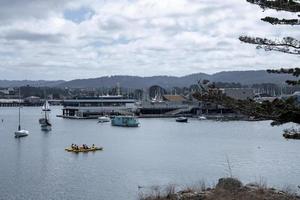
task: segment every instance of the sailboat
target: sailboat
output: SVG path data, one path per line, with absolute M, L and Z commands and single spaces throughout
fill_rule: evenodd
M 18 130 L 15 132 L 15 136 L 16 138 L 28 136 L 29 135 L 29 131 L 25 130 L 22 130 L 21 127 L 21 118 L 20 114 L 21 116 L 21 110 L 20 112 L 21 108 L 21 104 L 20 93 L 20 88 L 19 91 L 19 112 L 18 116 L 19 120 Z
M 49 117 L 46 110 L 44 110 L 44 114 L 43 118 L 40 118 L 39 120 L 40 126 L 41 124 L 41 129 L 44 131 L 50 131 L 52 126 L 52 124 L 50 122 Z
M 45 100 L 45 102 L 42 108 L 42 111 L 51 111 L 50 106 L 47 100 Z

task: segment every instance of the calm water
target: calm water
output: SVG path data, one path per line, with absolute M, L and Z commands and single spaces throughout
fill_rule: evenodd
M 4 118 L 4 122 L 0 124 L 0 199 L 98 199 L 111 200 L 136 199 L 139 191 L 137 186 L 165 185 L 171 183 L 182 185 L 190 185 L 200 180 L 205 180 L 209 183 L 213 183 L 220 177 L 228 174 L 226 159 L 227 156 L 232 166 L 233 175 L 238 177 L 245 182 L 251 182 L 265 179 L 269 185 L 280 187 L 300 185 L 300 141 L 290 140 L 284 140 L 281 135 L 283 127 L 271 127 L 269 122 L 221 122 L 190 120 L 188 124 L 174 122 L 174 119 L 140 119 L 141 127 L 137 128 L 131 128 L 111 127 L 109 123 L 105 124 L 97 124 L 97 120 L 70 120 L 54 117 L 62 111 L 58 108 L 52 108 L 51 119 L 54 126 L 51 132 L 45 133 L 40 130 L 38 119 L 41 115 L 40 108 L 22 108 L 22 127 L 30 131 L 30 135 L 24 138 L 14 139 L 14 132 L 17 128 L 17 108 L 0 108 L 0 119 Z M 64 148 L 72 143 L 81 143 L 101 145 L 105 148 L 103 152 L 76 154 L 65 152 Z

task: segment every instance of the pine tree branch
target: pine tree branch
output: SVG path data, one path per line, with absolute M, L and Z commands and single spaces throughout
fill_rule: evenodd
M 262 18 L 261 20 L 269 23 L 273 25 L 300 25 L 300 20 L 296 19 L 280 19 L 272 17 L 264 17 L 266 18 Z
M 283 68 L 279 69 L 268 69 L 267 72 L 270 73 L 286 74 L 292 74 L 294 76 L 299 77 L 300 75 L 300 68 Z
M 266 50 L 267 51 L 277 51 L 290 54 L 300 55 L 300 41 L 297 40 L 291 37 L 286 37 L 280 40 L 272 40 L 264 38 L 254 37 L 244 36 L 240 36 L 239 39 L 240 41 L 251 44 L 255 44 L 258 45 L 257 48 L 262 48 Z
M 246 0 L 250 3 L 258 5 L 263 9 L 268 9 L 266 8 L 273 9 L 274 9 L 278 11 L 298 12 L 300 12 L 300 5 L 299 3 L 292 0 Z
M 286 83 L 289 85 L 295 85 L 293 86 L 297 85 L 300 85 L 300 80 L 286 80 Z
M 300 108 L 295 106 L 294 101 L 290 102 L 277 99 L 272 102 L 268 102 L 258 103 L 252 100 L 237 100 L 227 96 L 221 93 L 216 89 L 210 90 L 203 94 L 199 93 L 194 93 L 193 97 L 201 101 L 214 103 L 218 105 L 221 105 L 232 110 L 249 116 L 253 116 L 258 119 L 262 119 L 273 120 L 273 125 L 278 125 L 290 122 L 300 123 Z
M 276 70 L 272 69 L 268 69 L 267 72 L 269 73 L 286 74 L 290 74 L 296 77 L 299 77 L 300 75 L 300 68 L 283 68 Z M 300 85 L 300 80 L 288 80 L 285 82 L 289 85 Z

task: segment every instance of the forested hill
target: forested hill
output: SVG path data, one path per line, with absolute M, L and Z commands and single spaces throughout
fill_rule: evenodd
M 211 75 L 203 73 L 192 74 L 180 77 L 172 76 L 153 76 L 149 77 L 131 76 L 105 76 L 97 78 L 83 79 L 77 79 L 69 81 L 45 81 L 41 80 L 37 81 L 30 81 L 26 80 L 22 81 L 18 81 L 0 80 L 0 87 L 15 87 L 28 85 L 37 87 L 35 86 L 59 87 L 82 88 L 92 88 L 111 87 L 115 87 L 118 82 L 121 87 L 130 88 L 146 88 L 153 85 L 159 85 L 166 88 L 175 87 L 175 86 L 180 87 L 189 86 L 196 83 L 200 79 L 207 79 L 211 81 L 218 82 L 233 82 L 240 83 L 243 85 L 250 85 L 258 83 L 271 83 L 280 84 L 284 83 L 288 79 L 293 79 L 292 75 L 282 74 L 270 74 L 263 70 L 259 71 L 229 71 L 216 73 Z
M 207 79 L 211 81 L 218 82 L 233 82 L 240 83 L 243 85 L 250 85 L 258 83 L 270 83 L 281 84 L 285 82 L 285 80 L 294 78 L 292 76 L 284 74 L 270 74 L 265 71 L 261 70 L 262 71 L 233 71 L 216 73 L 211 75 L 203 73 L 198 73 L 180 77 L 170 76 L 154 76 L 150 77 L 128 76 L 107 76 L 98 78 L 88 79 L 78 79 L 62 83 L 58 86 L 65 87 L 73 87 L 77 88 L 94 87 L 114 87 L 118 82 L 122 87 L 131 88 L 145 88 L 149 87 L 153 85 L 159 85 L 165 88 L 168 88 L 176 86 L 179 87 L 189 86 L 196 83 L 200 79 Z

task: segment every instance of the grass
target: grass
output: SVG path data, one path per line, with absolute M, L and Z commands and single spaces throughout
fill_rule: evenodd
M 269 188 L 265 179 L 261 178 L 256 183 L 238 187 L 233 189 L 223 188 L 218 184 L 212 188 L 207 187 L 205 181 L 200 181 L 192 186 L 185 187 L 183 190 L 178 191 L 175 185 L 171 184 L 163 188 L 156 186 L 151 188 L 151 192 L 147 194 L 142 194 L 139 196 L 139 200 L 201 200 L 251 200 L 300 200 L 300 197 L 296 195 L 295 189 L 294 191 L 290 185 L 286 187 L 280 191 L 273 188 Z M 233 179 L 231 178 L 224 178 L 227 179 Z

